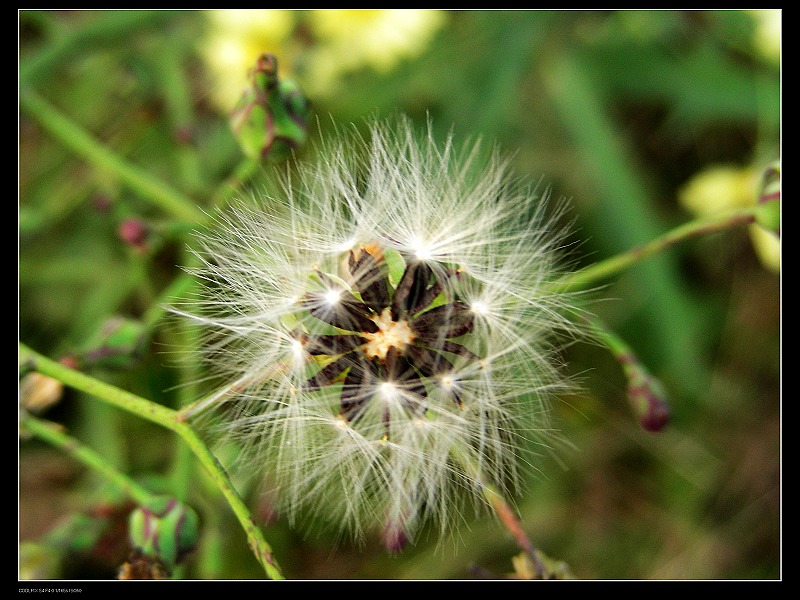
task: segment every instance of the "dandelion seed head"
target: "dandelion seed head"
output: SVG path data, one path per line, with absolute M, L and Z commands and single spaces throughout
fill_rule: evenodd
M 456 147 L 452 139 L 437 145 L 430 134 L 419 138 L 406 120 L 373 125 L 368 138 L 353 137 L 324 146 L 316 163 L 297 165 L 298 172 L 254 205 L 241 204 L 219 216 L 217 226 L 201 236 L 200 267 L 193 271 L 205 285 L 202 299 L 179 311 L 204 328 L 204 347 L 210 366 L 226 383 L 200 405 L 193 418 L 219 423 L 219 437 L 240 444 L 238 469 L 270 481 L 279 507 L 296 526 L 325 522 L 356 538 L 383 532 L 393 550 L 412 542 L 422 524 L 432 523 L 444 533 L 474 510 L 486 505 L 482 488 L 489 484 L 509 495 L 522 488 L 535 445 L 553 430 L 547 418 L 549 397 L 568 384 L 559 370 L 556 331 L 571 327 L 565 313 L 572 308 L 568 297 L 546 291 L 558 275 L 551 222 L 544 217 L 543 199 L 515 182 L 496 153 L 483 162 L 477 146 Z

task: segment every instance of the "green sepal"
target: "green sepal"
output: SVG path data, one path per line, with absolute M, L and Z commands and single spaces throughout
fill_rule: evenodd
M 81 368 L 95 367 L 124 370 L 134 367 L 142 358 L 148 338 L 147 330 L 144 324 L 140 321 L 123 317 L 113 317 L 105 322 L 97 333 L 86 346 L 86 350 L 80 352 L 75 356 Z
M 293 151 L 303 146 L 307 139 L 307 122 L 310 111 L 310 104 L 296 83 L 290 80 L 280 81 L 277 72 L 277 59 L 271 54 L 262 54 L 249 74 L 251 84 L 243 93 L 231 115 L 231 126 L 243 151 L 248 157 L 258 160 L 282 160 L 289 157 Z
M 129 533 L 133 546 L 143 554 L 161 560 L 170 570 L 189 552 L 195 548 L 198 538 L 198 517 L 192 508 L 169 496 L 158 496 L 146 505 L 140 506 L 131 513 L 129 520 Z

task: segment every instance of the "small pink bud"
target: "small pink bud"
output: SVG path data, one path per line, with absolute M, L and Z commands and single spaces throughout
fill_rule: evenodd
M 149 227 L 145 222 L 139 219 L 132 218 L 126 219 L 119 225 L 118 234 L 121 240 L 127 244 L 141 251 L 146 250 L 146 242 L 149 235 Z

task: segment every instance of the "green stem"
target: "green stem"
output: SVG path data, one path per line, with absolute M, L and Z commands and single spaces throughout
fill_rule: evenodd
M 88 467 L 96 471 L 118 487 L 138 504 L 143 505 L 149 504 L 156 496 L 127 476 L 116 469 L 101 455 L 88 446 L 82 444 L 76 439 L 66 433 L 63 428 L 55 423 L 40 419 L 26 413 L 21 420 L 21 424 L 25 430 L 32 433 L 41 439 L 61 449 L 74 458 Z
M 596 263 L 563 278 L 554 284 L 554 292 L 558 293 L 583 289 L 600 281 L 608 278 L 647 258 L 665 250 L 682 241 L 691 238 L 724 230 L 732 227 L 754 223 L 760 208 L 755 206 L 724 213 L 718 216 L 694 220 L 677 227 L 663 235 L 627 251 Z
M 118 177 L 139 194 L 170 214 L 177 218 L 197 222 L 204 220 L 205 216 L 193 201 L 163 182 L 137 167 L 127 162 L 61 113 L 43 98 L 31 90 L 25 90 L 20 95 L 20 108 L 29 114 L 52 135 L 71 150 L 85 159 L 95 167 L 109 172 Z
M 633 351 L 627 343 L 615 333 L 609 329 L 597 318 L 583 313 L 582 319 L 590 328 L 594 336 L 605 345 L 617 360 L 624 357 L 633 355 Z
M 589 325 L 597 339 L 606 345 L 621 367 L 627 381 L 626 395 L 634 415 L 642 428 L 646 431 L 653 433 L 661 432 L 667 425 L 670 419 L 670 409 L 667 391 L 661 381 L 652 375 L 625 341 L 616 334 L 608 329 L 597 318 L 587 316 L 583 318 Z
M 133 414 L 160 425 L 178 434 L 191 449 L 219 488 L 245 531 L 252 551 L 270 579 L 283 579 L 280 568 L 273 556 L 271 548 L 253 519 L 242 499 L 231 483 L 220 463 L 205 445 L 193 429 L 181 419 L 176 411 L 117 388 L 45 357 L 20 343 L 19 348 L 19 361 L 21 368 L 28 368 L 58 380 L 68 386 L 86 393 Z

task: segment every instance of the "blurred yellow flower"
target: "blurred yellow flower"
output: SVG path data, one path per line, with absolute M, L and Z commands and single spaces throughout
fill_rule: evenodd
M 257 38 L 283 40 L 290 34 L 294 24 L 293 11 L 273 9 L 231 9 L 209 11 L 209 18 L 214 25 L 228 32 L 238 32 L 243 38 Z
M 277 57 L 282 78 L 292 77 L 312 96 L 321 97 L 335 93 L 342 74 L 362 68 L 371 68 L 380 73 L 388 72 L 401 60 L 419 55 L 445 22 L 446 12 L 439 10 L 408 9 L 354 10 L 335 9 L 300 11 L 265 9 L 207 10 L 209 33 L 203 41 L 202 53 L 214 78 L 212 96 L 221 110 L 230 111 L 247 85 L 247 72 L 262 53 L 269 52 Z
M 779 9 L 770 9 L 766 10 L 750 10 L 748 11 L 756 22 L 756 29 L 753 42 L 756 50 L 765 58 L 775 62 L 779 62 L 781 49 L 781 16 L 782 11 Z
M 287 72 L 290 67 L 288 54 L 283 50 L 294 29 L 295 16 L 293 11 L 272 9 L 232 9 L 206 11 L 209 30 L 208 36 L 202 41 L 202 54 L 214 79 L 211 88 L 212 100 L 225 112 L 232 110 L 248 83 L 247 72 L 254 65 L 261 54 L 266 52 L 274 54 L 279 58 L 281 73 Z
M 334 9 L 310 11 L 307 16 L 311 30 L 319 42 L 311 54 L 305 86 L 312 94 L 323 95 L 335 91 L 338 78 L 344 73 L 366 67 L 372 68 L 381 73 L 387 72 L 403 59 L 413 57 L 422 53 L 434 35 L 445 23 L 445 12 L 438 10 L 412 9 L 354 10 Z
M 711 216 L 727 210 L 746 207 L 755 203 L 761 170 L 754 167 L 713 166 L 695 175 L 680 191 L 679 200 L 682 206 L 699 217 Z M 763 265 L 775 272 L 780 271 L 780 241 L 777 236 L 758 225 L 751 225 L 750 235 L 756 252 Z
M 313 31 L 323 43 L 341 53 L 340 59 L 345 67 L 357 67 L 368 65 L 381 72 L 389 70 L 402 58 L 417 55 L 423 51 L 433 35 L 444 23 L 444 11 L 416 9 L 350 10 L 314 10 L 309 13 L 309 21 Z

